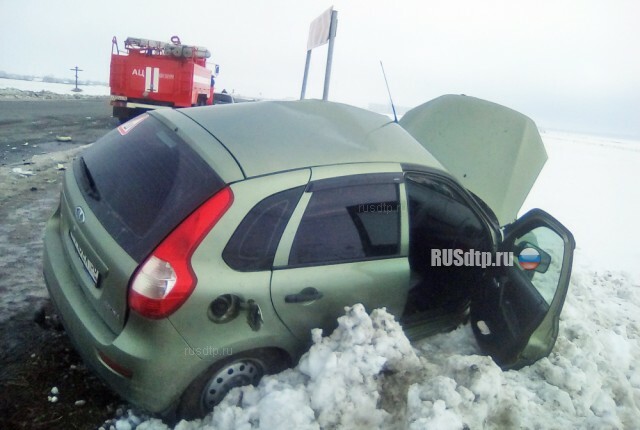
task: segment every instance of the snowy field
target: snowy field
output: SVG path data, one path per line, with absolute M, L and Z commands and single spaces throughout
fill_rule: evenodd
M 398 429 L 502 429 L 506 428 L 543 429 L 640 429 L 640 272 L 638 268 L 640 232 L 633 228 L 640 216 L 640 143 L 562 133 L 543 133 L 543 139 L 550 158 L 523 208 L 543 207 L 573 230 L 577 243 L 572 280 L 562 315 L 558 340 L 550 356 L 520 370 L 503 372 L 491 359 L 480 354 L 469 326 L 410 345 L 397 323 L 384 311 L 378 310 L 369 315 L 359 306 L 354 306 L 340 320 L 339 328 L 332 334 L 314 333 L 314 345 L 295 368 L 263 379 L 258 387 L 243 387 L 231 392 L 215 410 L 202 421 L 180 422 L 175 428 L 179 430 L 277 428 L 318 429 L 324 428 L 361 429 L 379 428 Z M 118 421 L 117 429 L 167 429 L 166 425 L 157 419 L 145 420 L 133 414 Z
M 621 270 L 640 274 L 640 230 L 635 225 L 640 219 L 640 140 L 636 141 L 577 135 L 555 132 L 542 134 L 549 158 L 520 213 L 534 207 L 543 208 L 560 220 L 572 231 L 576 239 L 579 259 L 594 269 Z
M 11 79 L 0 78 L 0 89 L 14 88 L 23 91 L 36 91 L 34 92 L 45 91 L 72 96 L 76 94 L 90 96 L 106 96 L 110 95 L 110 89 L 108 86 L 94 85 L 89 86 L 79 85 L 79 87 L 83 91 L 78 93 L 71 91 L 75 88 L 75 84 L 52 83 L 37 81 L 31 81 Z
M 206 419 L 179 423 L 175 429 L 329 429 L 403 429 L 524 428 L 565 429 L 569 428 L 606 429 L 640 428 L 640 268 L 640 230 L 634 227 L 640 216 L 640 141 L 627 141 L 546 131 L 543 136 L 549 159 L 521 211 L 541 206 L 571 229 L 577 242 L 572 280 L 562 315 L 558 340 L 550 356 L 518 371 L 501 371 L 490 358 L 480 355 L 469 326 L 410 345 L 394 318 L 381 309 L 368 314 L 356 304 L 339 321 L 339 327 L 333 334 L 313 332 L 314 344 L 296 367 L 280 374 L 264 378 L 258 387 L 236 388 Z M 164 423 L 130 413 L 116 423 L 117 429 L 168 429 Z M 69 85 L 28 82 L 24 90 L 61 92 L 51 86 L 63 85 L 65 94 Z M 108 87 L 97 87 L 96 91 L 108 93 Z M 1 89 L 8 80 L 0 79 Z M 48 87 L 34 88 L 34 83 Z

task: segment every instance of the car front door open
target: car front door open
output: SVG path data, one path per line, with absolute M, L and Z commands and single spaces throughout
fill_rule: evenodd
M 482 350 L 490 354 L 499 365 L 505 369 L 518 368 L 528 365 L 549 354 L 555 343 L 558 334 L 559 318 L 568 289 L 575 243 L 573 236 L 562 224 L 541 209 L 534 209 L 506 228 L 501 250 L 513 253 L 513 266 L 493 267 L 487 274 L 482 290 L 471 301 L 471 322 L 474 333 Z

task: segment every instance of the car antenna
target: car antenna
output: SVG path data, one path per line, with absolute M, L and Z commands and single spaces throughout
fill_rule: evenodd
M 392 99 L 386 75 L 382 61 L 380 59 L 380 63 L 383 75 L 388 93 L 393 113 L 394 117 L 394 122 L 398 124 L 398 119 L 396 113 L 395 107 Z

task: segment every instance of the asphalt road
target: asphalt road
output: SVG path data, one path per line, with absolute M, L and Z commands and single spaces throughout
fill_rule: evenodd
M 50 304 L 42 275 L 43 232 L 45 223 L 58 204 L 60 193 L 60 182 L 65 172 L 57 168 L 58 163 L 67 166 L 79 147 L 92 142 L 118 125 L 118 120 L 111 117 L 111 110 L 107 98 L 92 99 L 0 101 L 0 323 L 0 429 L 77 429 L 96 428 L 114 415 L 120 400 L 97 379 L 82 363 L 59 324 Z M 57 402 L 48 401 L 53 386 L 60 391 Z M 56 141 L 56 136 L 69 136 L 73 140 L 64 143 Z M 15 168 L 31 171 L 30 175 L 15 174 Z M 86 402 L 81 408 L 75 404 L 78 400 Z
M 20 100 L 0 101 L 0 166 L 19 163 L 28 161 L 33 155 L 67 149 L 75 145 L 81 145 L 93 142 L 118 125 L 118 120 L 112 117 L 108 97 L 71 100 Z M 71 137 L 71 142 L 60 142 L 55 139 L 59 137 Z

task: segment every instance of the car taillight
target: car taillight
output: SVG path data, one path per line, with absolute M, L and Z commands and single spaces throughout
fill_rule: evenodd
M 183 304 L 193 291 L 197 282 L 197 278 L 191 266 L 191 258 L 196 248 L 232 204 L 233 196 L 231 189 L 227 187 L 218 192 L 190 215 L 160 243 L 148 258 L 138 268 L 131 282 L 129 291 L 128 302 L 131 309 L 148 318 L 157 319 L 166 317 L 174 312 Z

